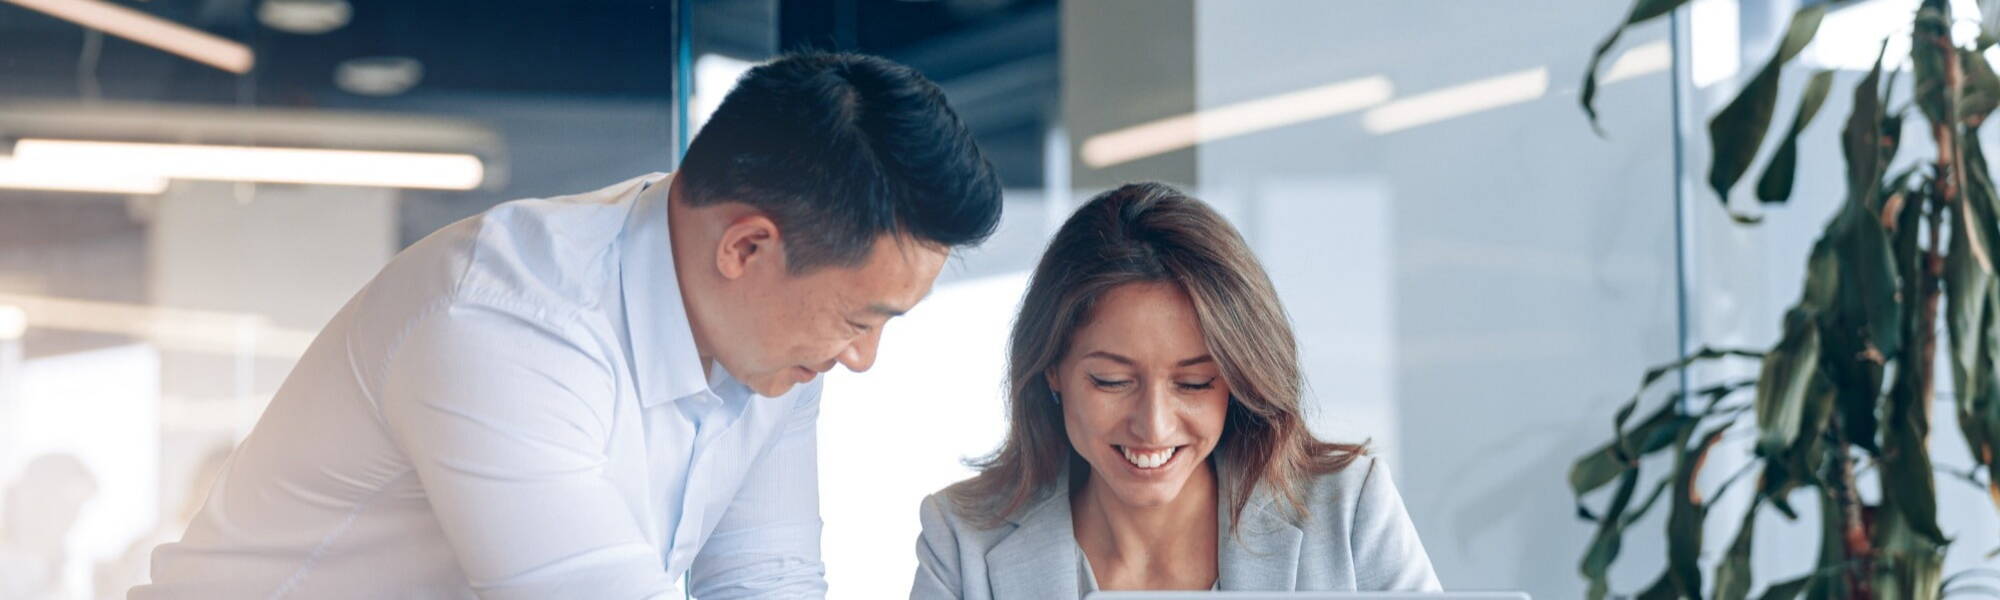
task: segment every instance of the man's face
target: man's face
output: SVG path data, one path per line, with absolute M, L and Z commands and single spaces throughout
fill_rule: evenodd
M 878 236 L 867 259 L 856 267 L 828 266 L 798 276 L 785 271 L 782 261 L 765 261 L 750 266 L 732 286 L 739 288 L 725 329 L 733 339 L 715 339 L 715 357 L 735 377 L 760 395 L 775 397 L 841 364 L 858 373 L 871 367 L 884 326 L 892 318 L 909 310 L 928 293 L 948 256 L 948 249 L 896 236 Z

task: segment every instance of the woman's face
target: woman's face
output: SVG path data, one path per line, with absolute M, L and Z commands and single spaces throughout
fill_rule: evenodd
M 1161 506 L 1173 500 L 1213 450 L 1224 427 L 1230 393 L 1216 360 L 1209 355 L 1191 302 L 1179 286 L 1166 283 L 1131 283 L 1114 288 L 1100 298 L 1086 324 L 1075 333 L 1062 361 L 1048 373 L 1049 384 L 1060 396 L 1068 436 L 1075 450 L 1091 465 L 1093 473 L 1120 503 L 1135 507 Z

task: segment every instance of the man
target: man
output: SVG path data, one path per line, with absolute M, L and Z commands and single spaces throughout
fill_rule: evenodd
M 871 366 L 884 324 L 924 298 L 952 247 L 979 243 L 995 229 L 1000 211 L 998 180 L 935 85 L 904 66 L 858 55 L 811 54 L 781 58 L 747 73 L 693 142 L 679 172 L 645 176 L 579 196 L 512 202 L 437 232 L 404 252 L 343 308 L 314 342 L 232 459 L 182 540 L 154 553 L 154 585 L 134 589 L 133 598 L 431 598 L 680 598 L 679 583 L 701 599 L 824 596 L 816 474 L 817 376 L 839 364 L 858 372 Z

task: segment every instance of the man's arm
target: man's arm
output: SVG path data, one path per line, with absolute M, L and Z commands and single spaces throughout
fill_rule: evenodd
M 610 368 L 566 322 L 549 322 L 544 314 L 529 319 L 495 307 L 454 306 L 419 320 L 391 357 L 378 406 L 387 427 L 411 462 L 471 587 L 484 598 L 629 598 L 680 597 L 621 494 L 604 476 L 605 448 L 615 387 Z
M 818 508 L 816 428 L 820 396 L 818 383 L 799 393 L 797 404 L 783 428 L 751 466 L 741 487 L 690 568 L 690 587 L 695 597 L 705 600 L 726 600 L 738 598 L 824 598 L 827 589 L 820 555 L 821 523 Z

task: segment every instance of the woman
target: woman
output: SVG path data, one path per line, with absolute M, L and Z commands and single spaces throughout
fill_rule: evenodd
M 924 500 L 913 599 L 1072 599 L 1100 589 L 1343 590 L 1436 590 L 1440 587 L 1387 471 L 1360 446 L 1322 442 L 1309 433 L 1300 413 L 1301 379 L 1293 334 L 1268 278 L 1236 231 L 1211 209 L 1165 185 L 1136 183 L 1095 197 L 1065 223 L 1035 271 L 1012 333 L 1010 355 L 1011 428 L 999 451 L 974 465 L 980 473 Z

